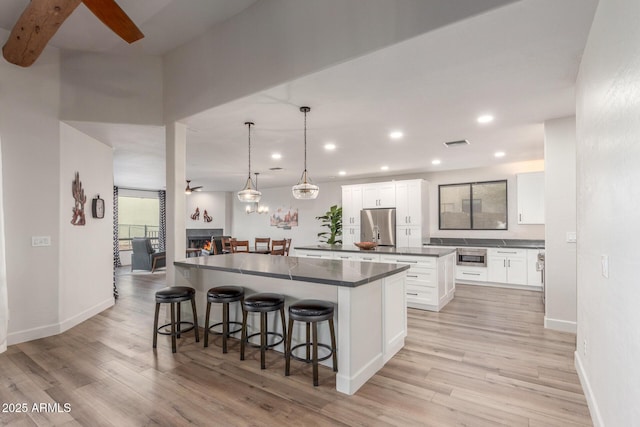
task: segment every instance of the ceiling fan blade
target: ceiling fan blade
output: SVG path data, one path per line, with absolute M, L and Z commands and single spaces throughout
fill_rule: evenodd
M 191 190 L 194 191 L 201 191 L 203 187 L 204 186 L 194 186 L 196 187 L 192 187 Z
M 2 50 L 4 58 L 11 63 L 24 67 L 32 65 L 42 52 L 49 41 L 61 25 L 80 3 L 82 0 L 31 0 L 14 26 L 9 37 Z
M 129 17 L 118 5 L 114 0 L 82 0 L 89 10 L 116 34 L 129 43 L 132 43 L 144 37 L 144 35 Z

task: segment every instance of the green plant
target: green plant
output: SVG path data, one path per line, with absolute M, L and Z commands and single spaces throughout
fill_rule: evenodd
M 323 227 L 327 227 L 330 231 L 319 232 L 317 235 L 321 242 L 324 242 L 328 244 L 342 244 L 341 235 L 342 237 L 342 208 L 334 204 L 323 216 L 317 216 L 316 219 L 321 220 Z

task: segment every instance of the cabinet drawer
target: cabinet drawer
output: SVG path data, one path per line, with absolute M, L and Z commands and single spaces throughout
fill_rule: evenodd
M 408 301 L 433 305 L 437 303 L 438 299 L 437 294 L 437 289 L 433 288 L 429 288 L 415 287 L 407 284 L 406 292 L 406 296 Z
M 407 281 L 407 284 L 414 284 L 422 286 L 435 287 L 437 284 L 437 279 L 436 270 L 431 270 L 427 273 L 415 273 L 410 269 L 407 273 L 406 277 Z
M 458 266 L 456 269 L 456 279 L 463 280 L 483 281 L 487 282 L 487 268 L 477 267 L 464 267 Z
M 407 256 L 381 256 L 381 262 L 395 263 L 402 264 L 409 264 L 416 267 L 431 268 L 436 268 L 437 264 L 437 257 Z
M 488 256 L 506 257 L 511 258 L 526 258 L 527 254 L 527 249 L 521 249 L 499 248 L 489 248 L 488 251 Z

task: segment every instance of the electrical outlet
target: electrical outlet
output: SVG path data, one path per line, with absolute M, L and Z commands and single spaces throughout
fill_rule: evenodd
M 609 262 L 608 255 L 601 255 L 601 272 L 602 276 L 608 279 L 609 277 Z
M 51 237 L 49 236 L 32 236 L 32 247 L 38 247 L 51 246 Z
M 566 242 L 571 243 L 576 243 L 577 241 L 577 233 L 575 232 L 567 232 L 566 235 Z
M 189 279 L 190 279 L 190 269 L 185 269 L 184 271 L 183 269 L 183 274 L 184 278 Z
M 585 338 L 583 341 L 583 354 L 586 358 L 587 354 L 587 341 Z

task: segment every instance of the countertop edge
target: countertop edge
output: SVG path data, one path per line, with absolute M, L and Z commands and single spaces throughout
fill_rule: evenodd
M 455 247 L 451 247 L 451 252 L 438 254 L 429 254 L 414 252 L 403 252 L 402 250 L 396 251 L 386 251 L 382 252 L 374 250 L 366 250 L 335 247 L 324 247 L 303 246 L 299 247 L 294 247 L 295 250 L 310 250 L 332 252 L 340 252 L 364 254 L 393 255 L 412 256 L 433 257 L 437 258 L 449 255 L 455 251 Z M 423 246 L 414 248 L 415 249 L 424 249 L 424 244 Z

